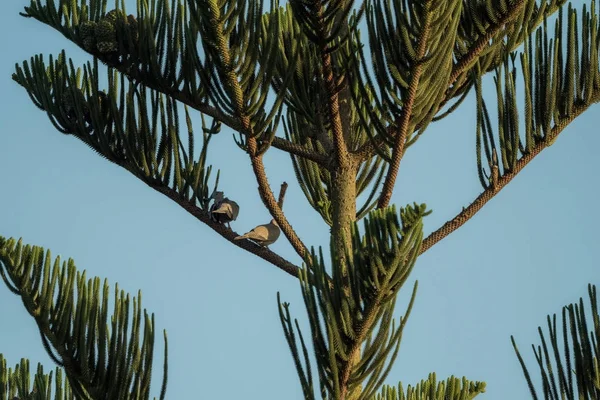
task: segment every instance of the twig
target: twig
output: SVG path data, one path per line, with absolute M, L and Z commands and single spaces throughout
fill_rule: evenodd
M 281 186 L 278 200 L 278 204 L 279 208 L 283 209 L 283 207 L 286 191 L 287 191 L 288 185 L 286 182 L 283 182 Z

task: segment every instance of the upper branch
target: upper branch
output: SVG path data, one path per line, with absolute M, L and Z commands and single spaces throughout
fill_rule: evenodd
M 482 52 L 489 47 L 489 41 L 493 39 L 505 26 L 518 16 L 525 4 L 526 0 L 518 0 L 506 13 L 506 14 L 487 30 L 486 34 L 481 36 L 472 46 L 470 50 L 454 65 L 452 73 L 448 82 L 448 86 L 451 86 L 466 69 L 472 66 L 473 63 Z
M 565 119 L 560 120 L 552 129 L 547 142 L 539 142 L 531 151 L 516 162 L 514 169 L 500 177 L 495 185 L 491 186 L 476 198 L 468 207 L 464 208 L 461 212 L 423 240 L 420 252 L 421 255 L 451 233 L 458 229 L 477 213 L 490 200 L 516 176 L 529 162 L 551 143 L 553 142 L 569 123 L 586 110 L 588 106 L 580 106 L 574 107 L 572 115 Z
M 423 67 L 422 60 L 428 47 L 427 44 L 429 36 L 431 19 L 431 12 L 427 9 L 423 26 L 423 30 L 420 35 L 419 44 L 417 52 L 417 65 L 414 67 L 408 92 L 408 97 L 403 107 L 398 131 L 395 136 L 395 141 L 390 165 L 385 180 L 382 192 L 379 199 L 378 208 L 383 208 L 387 207 L 390 201 L 397 176 L 401 159 L 403 155 L 406 141 L 413 107 L 416 97 L 420 78 L 423 71 Z
M 453 66 L 451 74 L 447 84 L 447 89 L 444 97 L 437 107 L 436 114 L 456 95 L 460 94 L 468 86 L 466 82 L 461 81 L 458 87 L 452 87 L 466 70 L 472 67 L 474 63 L 484 50 L 489 49 L 489 42 L 501 32 L 505 29 L 507 25 L 517 17 L 525 5 L 527 0 L 518 0 L 515 4 L 494 23 L 490 25 L 486 33 L 474 42 L 466 54 L 459 59 Z M 355 153 L 360 160 L 364 160 L 370 158 L 375 153 L 375 149 L 385 145 L 382 137 L 378 135 L 358 149 Z M 537 15 L 529 26 L 529 31 L 539 24 Z M 395 133 L 391 125 L 387 131 L 393 136 Z M 423 127 L 420 124 L 415 127 L 415 131 Z M 512 46 L 516 47 L 521 41 Z M 397 130 L 401 133 L 403 131 Z

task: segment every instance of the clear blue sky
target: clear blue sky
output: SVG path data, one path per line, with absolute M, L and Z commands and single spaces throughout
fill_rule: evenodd
M 35 108 L 24 90 L 11 80 L 14 64 L 39 53 L 57 55 L 63 47 L 78 65 L 90 58 L 46 25 L 17 15 L 29 1 L 6 2 L 0 15 L 0 94 L 0 170 L 3 174 L 0 201 L 0 234 L 51 249 L 54 256 L 71 257 L 90 276 L 106 277 L 131 294 L 143 291 L 143 306 L 156 315 L 157 340 L 154 395 L 159 393 L 162 358 L 161 329 L 169 331 L 169 399 L 207 398 L 301 399 L 301 389 L 281 328 L 276 305 L 276 291 L 280 291 L 307 332 L 308 327 L 298 283 L 293 278 L 227 242 L 175 204 L 122 169 L 102 159 L 82 143 L 55 130 L 44 113 Z M 434 370 L 441 380 L 451 375 L 488 382 L 487 393 L 477 398 L 493 400 L 530 398 L 509 338 L 513 333 L 536 377 L 530 343 L 538 343 L 537 326 L 545 324 L 545 316 L 586 294 L 586 284 L 600 282 L 597 227 L 600 223 L 598 178 L 600 138 L 597 134 L 598 105 L 571 124 L 552 147 L 546 150 L 462 228 L 421 256 L 398 300 L 397 315 L 403 314 L 415 279 L 420 280 L 416 302 L 405 331 L 398 359 L 386 383 L 415 384 Z M 435 212 L 424 221 L 427 235 L 468 205 L 482 190 L 476 175 L 474 104 L 472 95 L 456 113 L 431 127 L 403 159 L 393 203 L 425 202 Z M 240 233 L 270 219 L 261 204 L 248 157 L 236 147 L 228 129 L 214 139 L 212 163 L 222 171 L 222 188 L 241 205 L 241 214 L 232 227 Z M 0 285 L 0 350 L 13 366 L 23 357 L 54 368 L 42 346 L 33 319 L 26 314 L 19 298 Z M 328 229 L 307 203 L 296 184 L 288 157 L 273 148 L 266 157 L 269 179 L 276 192 L 282 180 L 290 182 L 285 207 L 289 220 L 308 245 L 322 245 L 328 242 Z M 271 249 L 298 263 L 294 251 L 282 237 Z M 200 130 L 200 115 L 194 115 L 195 127 Z

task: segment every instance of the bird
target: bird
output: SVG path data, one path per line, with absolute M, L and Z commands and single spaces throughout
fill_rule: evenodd
M 255 242 L 259 245 L 265 247 L 273 243 L 277 240 L 280 235 L 280 229 L 276 221 L 272 219 L 269 224 L 260 225 L 255 227 L 255 228 L 241 236 L 237 236 L 234 240 L 249 239 Z
M 239 213 L 239 206 L 236 202 L 225 197 L 223 197 L 223 192 L 217 191 L 211 196 L 214 200 L 214 201 L 209 211 L 212 219 L 217 222 L 222 223 L 226 223 L 230 230 L 231 229 L 230 222 L 236 220 Z

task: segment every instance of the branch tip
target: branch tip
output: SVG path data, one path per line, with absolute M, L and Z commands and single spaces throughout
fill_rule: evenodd
M 283 209 L 283 207 L 285 196 L 288 186 L 287 182 L 283 182 L 281 186 L 278 200 L 278 204 L 280 209 Z

